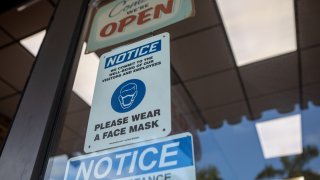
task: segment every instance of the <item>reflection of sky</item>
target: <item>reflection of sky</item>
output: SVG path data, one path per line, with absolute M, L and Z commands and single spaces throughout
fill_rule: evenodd
M 303 146 L 310 145 L 316 145 L 320 150 L 320 138 L 319 127 L 320 123 L 318 117 L 320 117 L 320 108 L 309 103 L 309 109 L 300 112 L 297 106 L 293 112 L 285 114 L 280 114 L 275 110 L 271 110 L 264 113 L 262 118 L 253 122 L 251 122 L 243 118 L 242 122 L 236 125 L 232 125 L 224 124 L 223 128 L 215 129 L 208 129 L 203 132 L 199 132 L 202 154 L 202 158 L 198 164 L 199 169 L 212 165 L 217 167 L 222 178 L 227 179 L 254 179 L 258 173 L 262 171 L 266 165 L 271 165 L 276 168 L 282 168 L 279 157 L 266 160 L 264 158 L 255 127 L 255 123 L 295 114 L 301 113 L 302 121 Z M 316 158 L 309 163 L 305 168 L 309 167 L 316 172 L 320 172 L 320 158 Z

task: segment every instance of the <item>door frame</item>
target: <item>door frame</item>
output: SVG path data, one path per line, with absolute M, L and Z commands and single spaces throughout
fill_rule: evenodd
M 76 69 L 79 59 L 83 41 L 85 34 L 83 31 L 86 17 L 89 5 L 89 0 L 60 0 L 52 17 L 44 39 L 30 74 L 8 135 L 2 150 L 0 161 L 0 175 L 1 179 L 8 179 L 16 180 L 21 179 L 25 180 L 34 179 L 43 179 L 46 165 L 48 160 L 49 150 L 52 145 L 55 131 L 59 129 L 59 124 L 62 124 L 60 116 L 65 110 L 65 105 L 71 92 L 72 86 L 68 81 L 74 78 Z

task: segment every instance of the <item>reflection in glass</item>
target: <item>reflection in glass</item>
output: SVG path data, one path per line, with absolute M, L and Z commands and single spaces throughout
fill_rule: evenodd
M 46 33 L 46 30 L 42 30 L 44 31 L 41 31 L 32 35 L 21 40 L 20 39 L 20 44 L 26 48 L 32 55 L 36 57 L 40 48 L 41 45 Z
M 275 168 L 271 165 L 267 165 L 257 176 L 256 179 L 284 178 L 289 179 L 287 178 L 300 179 L 298 178 L 293 178 L 296 177 L 300 177 L 304 179 L 308 179 L 313 180 L 320 179 L 320 174 L 306 167 L 309 162 L 315 158 L 317 158 L 319 154 L 318 148 L 315 146 L 306 146 L 303 150 L 303 154 L 290 157 L 284 157 L 280 158 L 281 163 L 282 167 L 280 168 Z
M 77 72 L 73 87 L 73 91 L 80 97 L 89 105 L 91 106 L 93 97 L 94 87 L 95 85 L 97 72 L 99 64 L 99 60 L 98 56 L 94 53 L 89 54 L 85 54 L 86 44 L 85 42 L 82 48 L 82 49 L 80 58 Z
M 295 51 L 297 49 L 296 45 L 296 41 L 293 0 L 239 0 L 235 1 L 231 0 L 219 0 L 217 1 L 220 11 L 232 48 L 238 66 L 242 66 L 283 54 Z
M 270 120 L 263 122 L 256 123 L 256 127 L 259 139 L 263 152 L 264 158 L 268 159 L 269 158 L 279 157 L 292 155 L 301 154 L 302 152 L 302 145 L 301 122 L 301 115 L 300 114 L 296 115 L 290 116 Z
M 222 180 L 222 179 L 219 174 L 219 172 L 217 168 L 213 166 L 210 166 L 204 169 L 198 170 L 197 175 L 197 180 Z
M 320 169 L 320 160 L 318 153 L 320 146 L 320 106 L 319 42 L 314 43 L 318 38 L 311 35 L 307 32 L 318 28 L 319 11 L 316 7 L 320 1 L 297 1 L 297 9 L 293 9 L 294 0 L 241 0 L 237 1 L 227 0 L 195 0 L 196 16 L 153 33 L 168 31 L 172 37 L 170 45 L 172 70 L 171 74 L 172 80 L 172 135 L 188 131 L 193 133 L 197 179 L 249 180 L 254 179 L 280 179 L 315 180 L 319 179 Z M 89 58 L 80 60 L 77 75 L 73 89 L 76 93 L 72 93 L 60 139 L 47 168 L 47 177 L 59 179 L 63 178 L 66 163 L 68 159 L 83 154 L 83 145 L 93 92 L 98 58 L 95 54 L 93 59 Z M 268 150 L 286 145 L 287 152 L 283 149 L 271 152 Z M 313 45 L 307 48 L 298 48 L 300 43 Z M 96 55 L 104 53 L 111 49 L 104 49 Z M 299 22 L 295 21 L 294 16 L 298 14 Z M 300 34 L 296 34 L 296 26 L 300 29 Z M 266 127 L 269 132 L 266 136 Z M 88 89 L 83 91 L 79 89 Z

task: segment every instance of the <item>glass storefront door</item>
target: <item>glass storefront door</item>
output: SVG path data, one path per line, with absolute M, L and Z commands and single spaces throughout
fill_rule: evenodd
M 70 97 L 66 110 L 58 121 L 64 123 L 56 130 L 45 169 L 44 179 L 64 179 L 68 167 L 69 179 L 89 178 L 95 167 L 83 166 L 78 163 L 67 163 L 73 158 L 98 154 L 102 152 L 115 151 L 118 147 L 106 148 L 90 153 L 84 151 L 90 112 L 95 105 L 93 99 L 100 57 L 108 52 L 113 52 L 137 42 L 167 32 L 170 36 L 171 116 L 171 131 L 168 136 L 189 132 L 193 138 L 194 162 L 196 176 L 189 179 L 208 180 L 222 179 L 231 180 L 269 179 L 312 180 L 320 179 L 320 133 L 319 129 L 320 123 L 320 83 L 319 63 L 320 51 L 319 20 L 320 14 L 318 8 L 320 4 L 317 0 L 306 1 L 302 0 L 236 0 L 194 0 L 194 16 L 134 38 L 123 39 L 117 43 L 86 54 L 85 50 L 87 46 L 92 19 L 99 8 L 118 1 L 118 5 L 129 3 L 124 0 L 94 2 L 90 5 L 89 22 L 83 32 L 86 37 L 81 44 L 82 50 L 75 78 L 69 82 L 73 87 L 71 92 L 64 95 Z M 145 0 L 135 4 L 140 7 L 147 7 L 150 0 Z M 132 91 L 131 98 L 135 96 L 136 87 L 132 85 L 127 92 Z M 160 81 L 151 88 L 160 88 L 162 82 Z M 90 175 L 79 174 L 79 167 L 85 168 L 82 172 Z M 173 178 L 166 178 L 174 180 L 179 179 L 179 174 Z M 137 178 L 146 180 L 147 176 Z M 135 145 L 128 143 L 128 147 Z M 130 10 L 131 6 L 125 6 Z M 111 178 L 106 176 L 100 178 Z

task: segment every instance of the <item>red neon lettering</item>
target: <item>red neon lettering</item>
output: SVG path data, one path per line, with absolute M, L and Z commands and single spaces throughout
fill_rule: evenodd
M 144 24 L 145 23 L 150 20 L 152 19 L 148 18 L 151 14 L 149 13 L 147 14 L 148 11 L 152 10 L 152 8 L 149 8 L 139 13 L 137 24 L 140 25 Z
M 117 27 L 117 23 L 114 22 L 109 24 L 105 26 L 104 26 L 100 32 L 100 37 L 105 37 L 109 36 L 115 32 Z M 110 31 L 108 32 L 109 27 L 111 27 Z
M 163 7 L 165 6 L 162 4 L 157 5 L 155 8 L 154 20 L 155 19 L 156 19 L 160 17 L 160 13 L 163 12 L 164 14 L 168 14 L 172 12 L 173 8 L 173 0 L 168 0 L 167 7 Z
M 121 20 L 120 19 L 120 23 L 119 27 L 118 32 L 121 32 L 125 29 L 123 28 L 133 22 L 136 18 L 136 17 L 137 16 L 131 15 L 127 17 Z

